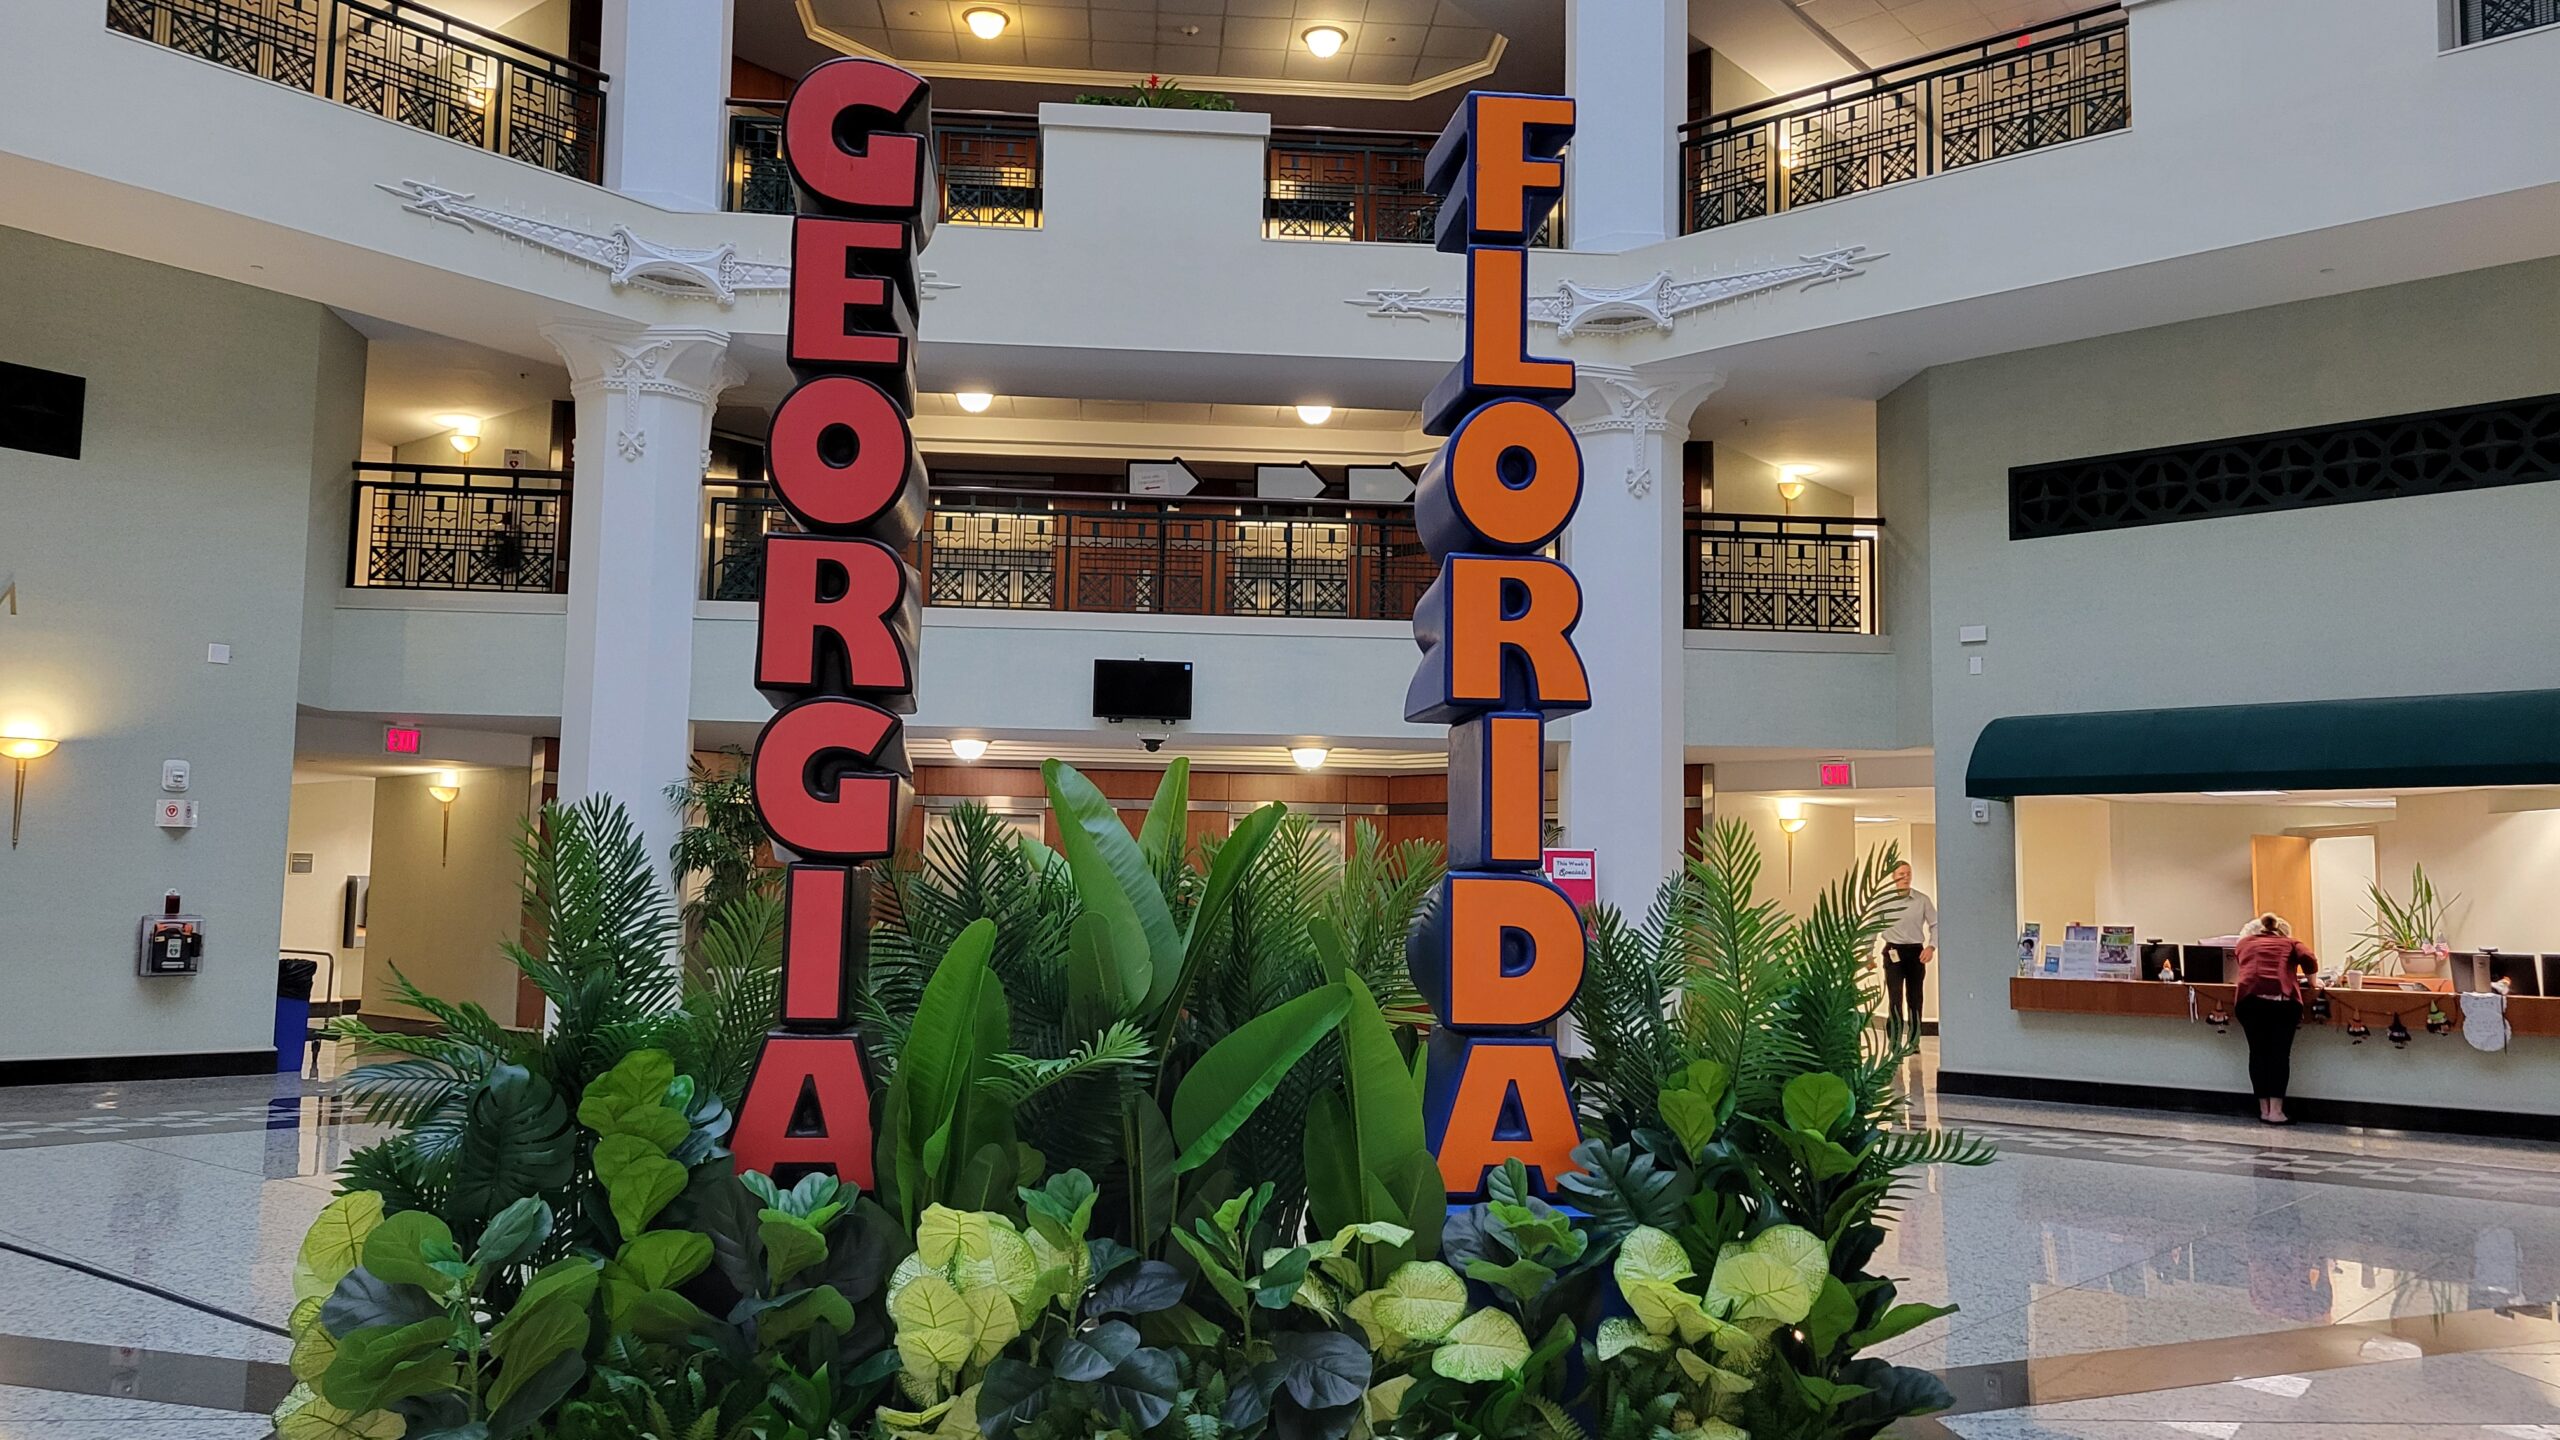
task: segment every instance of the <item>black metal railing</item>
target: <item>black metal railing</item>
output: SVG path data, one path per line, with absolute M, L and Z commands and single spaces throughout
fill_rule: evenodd
M 2458 43 L 2469 44 L 2560 24 L 2560 0 L 2460 0 L 2458 8 Z
M 1438 202 L 1423 186 L 1424 160 L 1434 139 L 1432 135 L 1316 129 L 1274 129 L 1269 143 L 1266 177 L 1264 231 L 1266 238 L 1431 243 Z M 1533 243 L 1554 246 L 1561 227 L 1552 213 Z
M 1690 510 L 1685 524 L 1693 566 L 1686 623 L 1692 629 L 1848 634 L 1879 634 L 1877 536 L 1883 522 L 1875 519 L 1749 515 Z
M 1715 228 L 1989 160 L 2123 129 L 2129 124 L 2127 22 L 2122 9 L 2111 6 L 1757 103 L 1681 127 L 1682 225 L 1684 233 Z
M 909 553 L 924 579 L 927 605 L 965 608 L 1346 619 L 1407 620 L 1438 569 L 1421 547 L 1408 507 L 1299 502 L 937 488 L 931 528 Z M 763 535 L 796 528 L 766 488 L 752 485 L 715 485 L 710 493 L 704 594 L 714 600 L 754 600 L 761 589 Z
M 348 584 L 352 587 L 560 594 L 567 589 L 570 486 L 567 471 L 358 463 L 353 495 Z
M 321 96 L 397 122 L 552 171 L 588 180 L 599 178 L 608 77 L 604 73 L 407 0 L 107 0 L 108 28 Z
M 1042 210 L 1040 133 L 1035 117 L 994 112 L 942 112 L 933 123 L 936 168 L 942 194 L 941 220 L 948 223 L 1011 228 L 1037 228 Z M 789 214 L 794 208 L 793 186 L 783 152 L 782 102 L 732 99 L 729 104 L 729 171 L 725 208 L 738 213 Z

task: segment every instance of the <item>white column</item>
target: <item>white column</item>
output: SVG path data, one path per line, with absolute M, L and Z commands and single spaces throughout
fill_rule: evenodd
M 690 715 L 693 630 L 701 558 L 702 486 L 713 410 L 722 391 L 746 378 L 728 352 L 728 334 L 707 329 L 554 322 L 543 329 L 567 362 L 576 407 L 566 651 L 558 790 L 563 804 L 608 793 L 632 814 L 664 884 L 679 820 L 664 791 L 686 775 L 691 749 Z
M 726 156 L 726 101 L 730 84 L 732 0 L 603 0 L 599 62 L 609 78 L 604 183 L 612 189 L 669 210 L 707 212 L 721 210 Z
M 1570 249 L 1617 252 L 1659 242 L 1676 234 L 1677 129 L 1687 112 L 1688 0 L 1566 0 L 1566 90 L 1576 101 L 1576 130 L 1566 168 L 1566 228 Z
M 1640 917 L 1683 852 L 1685 752 L 1683 630 L 1687 573 L 1683 532 L 1681 448 L 1693 410 L 1721 384 L 1721 376 L 1651 376 L 1618 367 L 1580 364 L 1580 390 L 1565 412 L 1583 448 L 1585 484 L 1583 499 L 1564 537 L 1564 557 L 1582 588 L 1583 613 L 1574 638 L 1591 683 L 1592 709 L 1572 716 L 1561 782 L 1560 812 L 1567 846 L 1597 851 L 1598 899 Z

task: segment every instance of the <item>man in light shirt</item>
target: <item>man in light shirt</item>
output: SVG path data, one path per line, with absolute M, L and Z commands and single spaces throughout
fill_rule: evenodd
M 1912 887 L 1912 867 L 1906 863 L 1897 866 L 1892 877 L 1904 898 L 1883 938 L 1884 985 L 1889 1007 L 1889 1038 L 1899 1040 L 1907 1025 L 1910 1038 L 1915 1044 L 1919 1038 L 1926 966 L 1934 959 L 1938 934 L 1938 914 L 1932 898 Z

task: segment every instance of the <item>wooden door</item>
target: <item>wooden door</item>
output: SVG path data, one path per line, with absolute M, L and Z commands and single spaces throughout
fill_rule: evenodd
M 2292 924 L 2297 941 L 2318 954 L 2312 881 L 2311 840 L 2305 837 L 2278 835 L 2256 835 L 2251 838 L 2252 891 L 2256 914 L 2275 913 Z

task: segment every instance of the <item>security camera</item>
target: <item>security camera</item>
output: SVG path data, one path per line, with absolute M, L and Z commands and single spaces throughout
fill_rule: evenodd
M 1166 737 L 1158 735 L 1140 736 L 1143 749 L 1150 753 L 1160 752 Z

